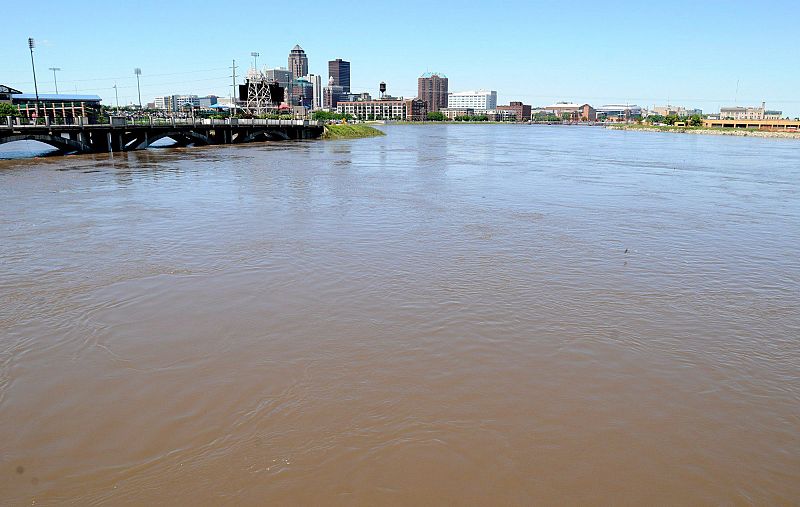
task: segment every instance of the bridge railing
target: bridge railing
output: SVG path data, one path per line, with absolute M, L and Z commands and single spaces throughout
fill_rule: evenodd
M 321 126 L 322 122 L 318 121 L 301 119 L 292 120 L 278 119 L 250 119 L 228 118 L 223 119 L 207 118 L 177 118 L 146 117 L 144 118 L 126 118 L 124 125 L 163 126 L 225 126 L 229 125 L 238 126 L 264 126 L 287 127 L 291 126 L 298 127 Z M 116 118 L 112 118 L 111 124 L 115 126 L 121 126 L 124 124 L 115 124 Z
M 92 123 L 86 117 L 68 118 L 43 118 L 35 119 L 6 117 L 4 121 L 0 121 L 0 128 L 68 126 L 80 127 L 110 127 L 114 128 L 134 126 L 155 127 L 167 127 L 192 126 L 196 127 L 231 126 L 256 127 L 260 126 L 269 127 L 298 127 L 321 126 L 324 122 L 304 119 L 287 120 L 283 119 L 250 119 L 228 118 L 223 119 L 195 118 L 157 117 L 150 116 L 144 117 L 115 117 L 111 116 L 108 123 Z

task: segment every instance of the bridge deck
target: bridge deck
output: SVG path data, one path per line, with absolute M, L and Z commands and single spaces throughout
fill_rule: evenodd
M 135 120 L 113 118 L 110 124 L 86 124 L 82 123 L 65 125 L 51 124 L 49 120 L 42 124 L 20 124 L 9 117 L 6 122 L 0 122 L 0 144 L 22 140 L 36 140 L 52 145 L 64 153 L 83 152 L 127 151 L 146 148 L 155 141 L 165 137 L 171 137 L 181 146 L 196 144 L 228 144 L 272 140 L 310 139 L 319 137 L 323 131 L 323 122 L 306 120 L 238 119 L 201 119 L 151 118 Z

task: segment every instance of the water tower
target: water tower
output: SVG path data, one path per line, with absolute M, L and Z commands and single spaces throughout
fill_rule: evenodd
M 382 100 L 386 91 L 387 87 L 385 82 L 381 82 L 379 85 L 379 89 L 381 98 Z

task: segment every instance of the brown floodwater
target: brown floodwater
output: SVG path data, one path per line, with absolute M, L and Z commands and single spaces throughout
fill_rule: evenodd
M 349 141 L 287 142 L 0 162 L 0 504 L 7 505 L 499 505 L 564 504 L 798 505 L 800 495 L 800 145 L 797 141 L 608 131 L 602 129 L 464 125 L 387 127 L 388 137 Z

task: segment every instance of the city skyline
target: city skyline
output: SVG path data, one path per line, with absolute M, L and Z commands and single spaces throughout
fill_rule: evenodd
M 168 94 L 214 94 L 225 98 L 231 94 L 231 60 L 236 58 L 238 83 L 252 64 L 251 51 L 259 52 L 259 67 L 283 67 L 290 50 L 298 44 L 308 57 L 308 72 L 328 77 L 327 62 L 339 58 L 352 62 L 351 91 L 377 93 L 379 82 L 386 81 L 389 95 L 416 97 L 418 78 L 427 71 L 443 72 L 450 79 L 450 92 L 482 88 L 498 90 L 498 104 L 518 100 L 536 106 L 561 101 L 604 103 L 633 103 L 646 107 L 670 104 L 712 111 L 728 106 L 757 106 L 763 102 L 791 117 L 800 116 L 800 101 L 790 84 L 798 71 L 790 46 L 770 44 L 760 31 L 742 30 L 735 45 L 722 38 L 730 29 L 754 18 L 770 23 L 770 30 L 780 32 L 800 15 L 800 9 L 793 3 L 779 1 L 757 6 L 735 1 L 737 7 L 679 2 L 666 6 L 641 6 L 634 2 L 617 2 L 601 9 L 588 2 L 573 2 L 567 6 L 574 28 L 564 24 L 565 13 L 551 6 L 506 2 L 493 11 L 498 20 L 510 12 L 530 22 L 533 29 L 496 34 L 492 24 L 471 33 L 431 19 L 419 21 L 420 38 L 402 36 L 398 45 L 387 28 L 355 23 L 359 30 L 344 29 L 313 11 L 305 17 L 322 25 L 330 21 L 331 30 L 312 29 L 313 23 L 297 24 L 270 35 L 247 29 L 246 21 L 236 17 L 218 19 L 206 29 L 145 17 L 151 3 L 104 6 L 103 19 L 127 19 L 147 24 L 147 36 L 133 43 L 130 37 L 122 37 L 112 23 L 98 23 L 91 32 L 81 32 L 46 19 L 30 27 L 9 26 L 2 36 L 5 57 L 0 66 L 0 82 L 32 93 L 33 83 L 26 40 L 30 36 L 37 40 L 37 68 L 59 67 L 58 86 L 62 93 L 98 94 L 106 105 L 115 104 L 115 84 L 121 105 L 138 102 L 134 67 L 142 68 L 141 85 L 143 102 Z M 435 8 L 443 20 L 460 21 L 475 10 L 447 1 Z M 43 71 L 38 74 L 40 93 L 52 93 L 56 87 L 53 78 Z M 212 44 L 184 44 L 190 34 L 205 33 Z M 186 2 L 174 2 L 159 8 L 178 14 Z M 353 6 L 353 20 L 366 18 L 370 10 Z M 578 23 L 584 17 L 595 21 L 590 30 L 583 30 Z M 22 6 L 9 6 L 10 16 L 21 15 Z M 664 19 L 692 29 L 672 30 Z M 91 9 L 95 3 L 77 2 Z M 207 15 L 213 19 L 215 10 L 208 9 Z

